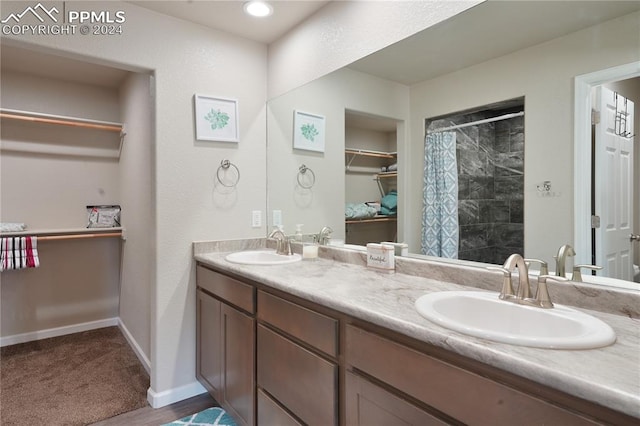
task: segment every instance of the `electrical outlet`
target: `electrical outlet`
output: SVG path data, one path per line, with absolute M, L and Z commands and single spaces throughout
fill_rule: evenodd
M 261 211 L 259 210 L 255 210 L 253 211 L 252 212 L 252 227 L 254 228 L 258 228 L 262 226 L 262 222 Z
M 272 218 L 273 222 L 273 226 L 282 226 L 282 211 L 280 210 L 273 210 Z

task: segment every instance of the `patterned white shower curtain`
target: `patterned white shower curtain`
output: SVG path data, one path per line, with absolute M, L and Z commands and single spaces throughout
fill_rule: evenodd
M 458 181 L 456 155 L 456 132 L 440 132 L 426 135 L 425 142 L 425 160 L 422 229 L 422 254 L 450 258 L 458 258 L 458 239 L 459 235 L 458 218 Z

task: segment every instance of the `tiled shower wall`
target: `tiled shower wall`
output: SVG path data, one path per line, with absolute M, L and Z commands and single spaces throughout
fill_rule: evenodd
M 523 195 L 524 185 L 524 116 L 456 129 L 456 135 L 459 196 L 458 208 L 460 232 L 459 240 L 459 259 L 498 264 L 502 264 L 511 253 L 523 253 L 524 239 Z M 455 125 L 510 113 L 512 109 L 507 111 L 495 111 L 453 116 L 431 122 L 428 129 Z

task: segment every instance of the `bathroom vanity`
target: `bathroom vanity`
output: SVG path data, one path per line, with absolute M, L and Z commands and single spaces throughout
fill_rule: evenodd
M 226 252 L 194 246 L 197 269 L 197 378 L 241 425 L 282 425 L 469 424 L 637 424 L 640 419 L 640 386 L 638 382 L 639 320 L 613 314 L 589 312 L 610 324 L 618 336 L 616 344 L 598 349 L 571 351 L 528 348 L 497 343 L 466 336 L 440 327 L 421 317 L 412 305 L 419 296 L 434 291 L 469 289 L 459 284 L 405 273 L 381 273 L 361 265 L 362 253 L 322 247 L 320 259 L 273 266 L 238 265 L 225 261 Z

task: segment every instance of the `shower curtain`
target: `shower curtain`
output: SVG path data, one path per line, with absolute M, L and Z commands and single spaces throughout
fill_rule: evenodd
M 458 220 L 458 180 L 456 156 L 456 132 L 439 132 L 432 134 L 427 134 L 425 141 L 425 158 L 422 229 L 422 254 L 450 258 L 457 258 L 459 233 Z

